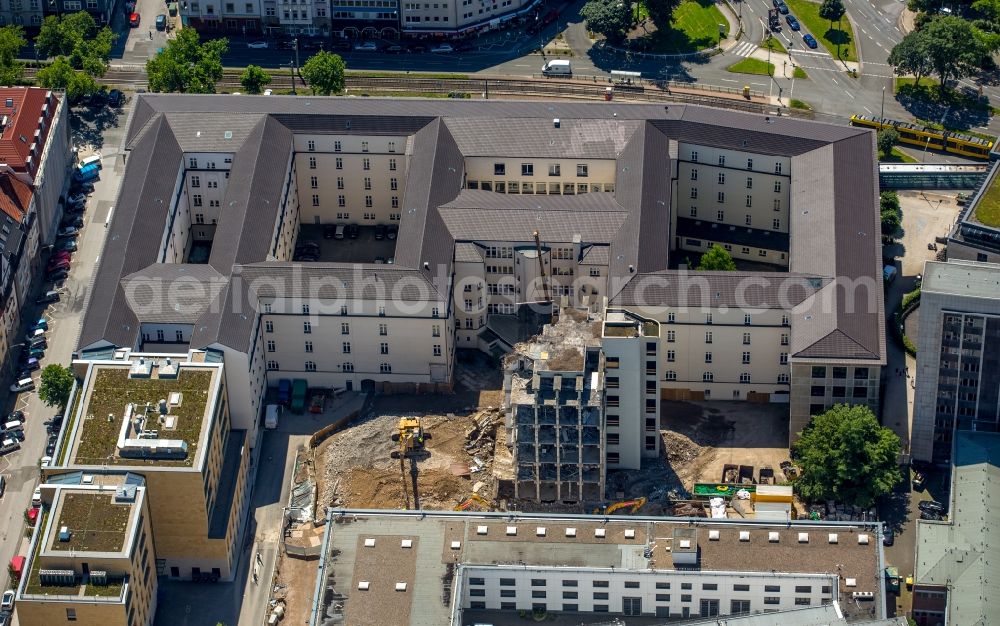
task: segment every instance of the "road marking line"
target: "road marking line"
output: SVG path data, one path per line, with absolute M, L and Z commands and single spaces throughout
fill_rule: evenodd
M 845 94 L 852 98 L 853 99 L 855 99 L 855 96 L 848 91 L 846 90 L 844 90 Z
M 873 114 L 873 111 L 867 107 L 865 106 L 862 107 L 870 114 Z
M 720 78 L 720 80 L 727 82 L 738 82 L 736 79 Z

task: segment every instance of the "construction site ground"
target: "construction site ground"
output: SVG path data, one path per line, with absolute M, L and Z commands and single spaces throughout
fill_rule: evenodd
M 779 467 L 781 461 L 788 460 L 788 405 L 741 402 L 699 402 L 661 401 L 661 435 L 664 453 L 658 458 L 645 460 L 640 470 L 608 471 L 605 494 L 610 502 L 645 497 L 648 503 L 637 513 L 646 515 L 675 514 L 669 502 L 689 499 L 695 483 L 721 481 L 724 464 L 749 465 L 754 467 L 755 477 L 761 467 L 772 467 L 777 482 L 785 479 Z
M 380 508 L 391 509 L 415 508 L 410 472 L 411 459 L 406 459 L 401 472 L 400 461 L 390 457 L 399 445 L 391 440 L 401 416 L 420 416 L 424 431 L 431 436 L 426 443 L 426 454 L 418 460 L 417 493 L 420 509 L 449 510 L 473 493 L 473 487 L 488 503 L 496 500 L 499 476 L 512 475 L 512 461 L 503 440 L 500 370 L 484 358 L 474 357 L 456 368 L 456 388 L 454 394 L 376 396 L 363 415 L 332 435 L 314 450 L 318 487 L 318 507 Z

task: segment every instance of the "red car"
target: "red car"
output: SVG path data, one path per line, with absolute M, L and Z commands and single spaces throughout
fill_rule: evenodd
M 138 27 L 140 23 L 140 15 L 134 11 L 130 16 L 129 23 L 131 27 Z
M 64 269 L 69 269 L 70 265 L 70 261 L 67 259 L 60 259 L 53 263 L 51 260 L 47 267 L 46 271 L 50 273 L 56 271 Z

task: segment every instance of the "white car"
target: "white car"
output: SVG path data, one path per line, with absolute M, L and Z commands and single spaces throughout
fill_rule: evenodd
M 247 43 L 247 47 L 253 49 L 264 49 L 268 48 L 268 43 L 265 41 L 254 41 Z
M 40 466 L 43 468 L 49 467 L 51 465 L 52 461 L 52 457 L 50 456 L 43 456 L 40 462 Z
M 0 610 L 12 610 L 14 605 L 15 594 L 15 590 L 8 590 L 3 593 L 2 598 L 0 601 Z
M 429 51 L 432 53 L 452 53 L 455 49 L 449 44 L 440 44 Z
M 36 487 L 33 493 L 32 498 L 32 507 L 39 507 L 41 504 L 41 492 L 40 487 Z
M 354 51 L 371 52 L 375 52 L 379 49 L 375 42 L 367 41 L 359 43 L 354 46 Z

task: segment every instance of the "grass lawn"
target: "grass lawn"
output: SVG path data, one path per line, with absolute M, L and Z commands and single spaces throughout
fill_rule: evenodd
M 1000 226 L 1000 185 L 995 180 L 985 192 L 981 198 L 976 208 L 975 217 L 978 221 L 987 226 L 996 227 Z
M 918 85 L 914 78 L 904 77 L 896 77 L 894 84 L 894 90 L 896 95 L 950 107 L 989 112 L 992 116 L 998 111 L 989 105 L 989 99 L 981 99 L 974 95 L 961 92 L 947 86 L 942 92 L 939 80 L 931 78 L 922 78 Z
M 643 29 L 637 29 L 631 33 L 639 48 L 648 52 L 669 54 L 693 52 L 718 45 L 720 38 L 718 24 L 727 24 L 727 21 L 714 3 L 709 0 L 685 0 L 673 11 L 673 19 L 668 28 L 662 28 L 656 25 L 656 30 L 647 35 Z
M 787 54 L 787 51 L 780 40 L 776 37 L 771 37 L 766 40 L 764 45 L 760 47 L 763 49 L 769 49 L 773 52 L 783 54 Z
M 820 4 L 806 0 L 786 0 L 789 9 L 801 22 L 805 32 L 811 33 L 836 59 L 839 42 L 841 58 L 845 61 L 858 61 L 855 40 L 851 25 L 846 15 L 841 21 L 839 28 L 836 22 L 831 28 L 830 22 L 819 17 Z
M 757 59 L 751 57 L 747 57 L 727 67 L 727 71 L 734 73 L 761 75 L 773 75 L 774 69 L 774 65 L 765 61 Z
M 807 74 L 800 66 L 795 66 L 793 73 L 793 77 L 799 79 L 809 79 Z
M 789 105 L 791 108 L 803 110 L 812 110 L 812 106 L 803 101 L 796 99 L 791 99 Z
M 885 156 L 880 153 L 879 158 L 879 162 L 890 163 L 915 163 L 919 162 L 917 159 L 903 152 L 894 146 L 890 155 Z

